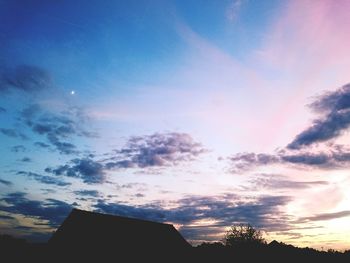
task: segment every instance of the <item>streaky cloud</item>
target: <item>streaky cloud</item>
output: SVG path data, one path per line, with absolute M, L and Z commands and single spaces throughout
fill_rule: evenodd
M 294 151 L 289 151 L 283 150 L 274 154 L 248 153 L 238 153 L 228 158 L 230 165 L 230 173 L 239 173 L 251 170 L 261 166 L 276 165 L 276 164 L 291 165 L 298 167 L 308 167 L 320 169 L 334 169 L 347 167 L 350 163 L 350 149 L 341 145 L 333 145 L 331 149 L 327 149 L 323 151 L 313 152 L 309 152 L 304 150 Z
M 94 197 L 96 198 L 100 196 L 100 193 L 96 190 L 77 190 L 79 191 L 74 191 L 74 194 L 79 196 L 83 196 Z
M 13 183 L 7 180 L 1 179 L 0 177 L 0 184 L 2 184 L 6 186 L 12 186 L 13 184 Z
M 279 175 L 271 174 L 260 174 L 248 182 L 252 185 L 244 187 L 244 189 L 250 190 L 271 189 L 305 189 L 317 186 L 320 186 L 329 185 L 329 182 L 325 181 L 296 181 L 287 179 L 287 177 Z
M 3 91 L 17 90 L 24 91 L 28 93 L 32 93 L 35 92 L 52 87 L 52 78 L 50 74 L 44 69 L 33 65 L 20 65 L 13 68 L 5 68 L 7 69 L 2 68 L 0 72 L 0 90 Z
M 300 222 L 304 222 L 323 221 L 331 220 L 341 218 L 350 216 L 350 210 L 343 210 L 345 211 L 341 211 L 332 213 L 325 213 L 317 214 L 313 216 L 300 218 L 299 220 Z
M 11 146 L 11 151 L 17 153 L 22 152 L 26 152 L 27 150 L 27 148 L 25 146 L 21 145 L 16 145 L 12 147 Z
M 46 137 L 48 143 L 40 142 L 36 142 L 35 145 L 42 148 L 49 148 L 50 145 L 60 153 L 67 155 L 80 153 L 77 146 L 70 141 L 66 141 L 79 137 L 91 138 L 99 136 L 95 132 L 86 130 L 86 128 L 84 124 L 86 119 L 80 111 L 76 109 L 63 111 L 59 113 L 48 112 L 43 109 L 37 104 L 32 104 L 21 111 L 21 115 L 20 120 L 32 130 L 36 134 Z
M 21 215 L 47 221 L 47 225 L 51 227 L 56 227 L 63 222 L 63 221 L 72 209 L 72 205 L 65 202 L 54 199 L 47 199 L 44 201 L 31 200 L 26 197 L 26 193 L 20 192 L 13 192 L 5 195 L 1 200 L 7 204 L 5 205 L 0 204 L 0 210 L 11 214 L 21 214 Z
M 29 138 L 26 135 L 14 129 L 2 128 L 0 128 L 0 132 L 4 135 L 5 135 L 9 137 L 15 138 L 19 138 L 23 140 L 27 140 Z
M 210 219 L 216 223 L 207 226 L 215 229 L 217 233 L 223 233 L 225 228 L 236 223 L 244 223 L 249 222 L 254 225 L 272 231 L 277 230 L 284 231 L 293 227 L 288 223 L 289 216 L 280 211 L 280 207 L 287 205 L 291 198 L 286 196 L 262 196 L 249 200 L 245 200 L 237 195 L 227 194 L 209 197 L 203 196 L 189 196 L 173 202 L 174 208 L 165 208 L 158 204 L 148 204 L 136 206 L 120 203 L 110 203 L 106 200 L 99 200 L 94 206 L 96 211 L 100 212 L 150 220 L 160 222 L 169 222 L 181 225 L 180 230 L 184 230 L 183 234 L 187 239 L 194 240 L 200 239 L 207 231 L 204 227 L 201 229 L 196 226 L 195 222 Z
M 41 175 L 36 173 L 23 171 L 18 171 L 16 174 L 20 175 L 24 175 L 34 179 L 35 180 L 43 184 L 54 185 L 64 187 L 71 185 L 71 183 L 63 181 L 57 178 L 50 176 Z

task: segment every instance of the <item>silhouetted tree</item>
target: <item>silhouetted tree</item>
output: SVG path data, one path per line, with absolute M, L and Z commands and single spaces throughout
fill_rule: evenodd
M 223 242 L 225 246 L 230 247 L 246 245 L 257 245 L 266 244 L 266 242 L 261 231 L 257 229 L 256 229 L 249 224 L 238 224 L 240 225 L 235 225 L 230 228 L 226 233 Z

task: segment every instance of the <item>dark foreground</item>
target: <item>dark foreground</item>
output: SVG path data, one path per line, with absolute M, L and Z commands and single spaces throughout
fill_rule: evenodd
M 35 244 L 27 243 L 25 240 L 17 239 L 4 235 L 0 237 L 0 253 L 1 262 L 350 262 L 350 252 L 320 251 L 308 248 L 298 248 L 274 241 L 269 244 L 259 245 L 259 246 L 228 248 L 218 243 L 212 244 L 204 244 L 200 246 L 186 249 L 176 250 L 176 248 L 168 250 L 160 250 L 151 253 L 148 251 L 139 248 L 139 244 L 135 245 L 138 249 L 131 247 L 128 249 L 119 250 L 118 247 L 101 248 L 97 247 L 82 247 L 77 244 L 69 248 L 60 247 L 49 244 Z

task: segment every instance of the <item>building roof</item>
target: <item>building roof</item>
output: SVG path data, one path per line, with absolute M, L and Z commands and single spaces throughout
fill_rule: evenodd
M 177 251 L 191 247 L 189 244 L 172 225 L 137 219 L 91 212 L 75 209 L 73 209 L 71 213 L 53 235 L 49 241 L 49 245 L 72 250 L 82 250 L 87 251 L 91 250 L 95 251 L 100 250 L 107 251 L 112 249 L 114 251 L 123 251 L 132 249 L 135 251 L 140 250 L 147 251 L 160 250 Z

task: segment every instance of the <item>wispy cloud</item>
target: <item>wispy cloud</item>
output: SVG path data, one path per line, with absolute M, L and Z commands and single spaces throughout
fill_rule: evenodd
M 2 128 L 0 128 L 0 132 L 4 135 L 8 136 L 9 137 L 15 138 L 19 138 L 23 140 L 27 140 L 29 138 L 26 135 L 21 132 L 14 129 Z
M 13 184 L 13 183 L 7 180 L 1 179 L 0 177 L 0 184 L 2 184 L 6 186 L 12 186 Z
M 79 191 L 74 191 L 74 194 L 78 196 L 82 196 L 86 197 L 85 196 L 98 198 L 100 195 L 100 193 L 96 190 L 77 190 Z
M 98 135 L 94 132 L 89 132 L 85 126 L 84 128 L 85 118 L 79 110 L 80 109 L 72 109 L 69 111 L 64 111 L 57 113 L 49 112 L 43 109 L 37 104 L 33 104 L 21 111 L 21 120 L 35 133 L 46 137 L 48 143 L 49 143 L 62 154 L 77 154 L 79 151 L 76 146 L 71 142 L 66 141 L 78 137 L 94 138 Z M 44 148 L 48 148 L 46 143 L 41 142 L 37 142 L 36 145 Z
M 71 185 L 71 183 L 63 181 L 60 179 L 50 176 L 41 175 L 33 172 L 19 171 L 15 174 L 22 175 L 23 175 L 33 179 L 43 184 L 55 185 L 58 186 L 65 187 Z
M 13 90 L 20 90 L 29 93 L 35 92 L 52 87 L 52 79 L 49 73 L 45 70 L 39 67 L 31 65 L 21 65 L 14 68 L 0 69 L 0 90 L 4 91 Z
M 21 152 L 26 152 L 27 150 L 27 148 L 25 146 L 21 145 L 16 145 L 12 147 L 11 146 L 11 151 L 16 153 Z
M 243 4 L 244 4 L 245 0 L 233 0 L 229 5 L 226 12 L 227 19 L 232 22 L 235 22 L 239 16 L 239 13 Z
M 313 215 L 314 216 L 300 218 L 298 221 L 303 222 L 323 221 L 331 220 L 350 216 L 350 211 L 348 210 L 344 210 L 346 211 L 342 211 L 331 213 L 324 213 Z
M 286 189 L 304 189 L 311 188 L 319 186 L 324 186 L 329 185 L 329 182 L 325 181 L 296 181 L 288 179 L 286 176 L 277 175 L 273 174 L 260 174 L 255 177 L 249 181 L 250 185 L 243 188 L 250 190 L 254 190 L 257 191 L 263 189 L 273 190 Z

